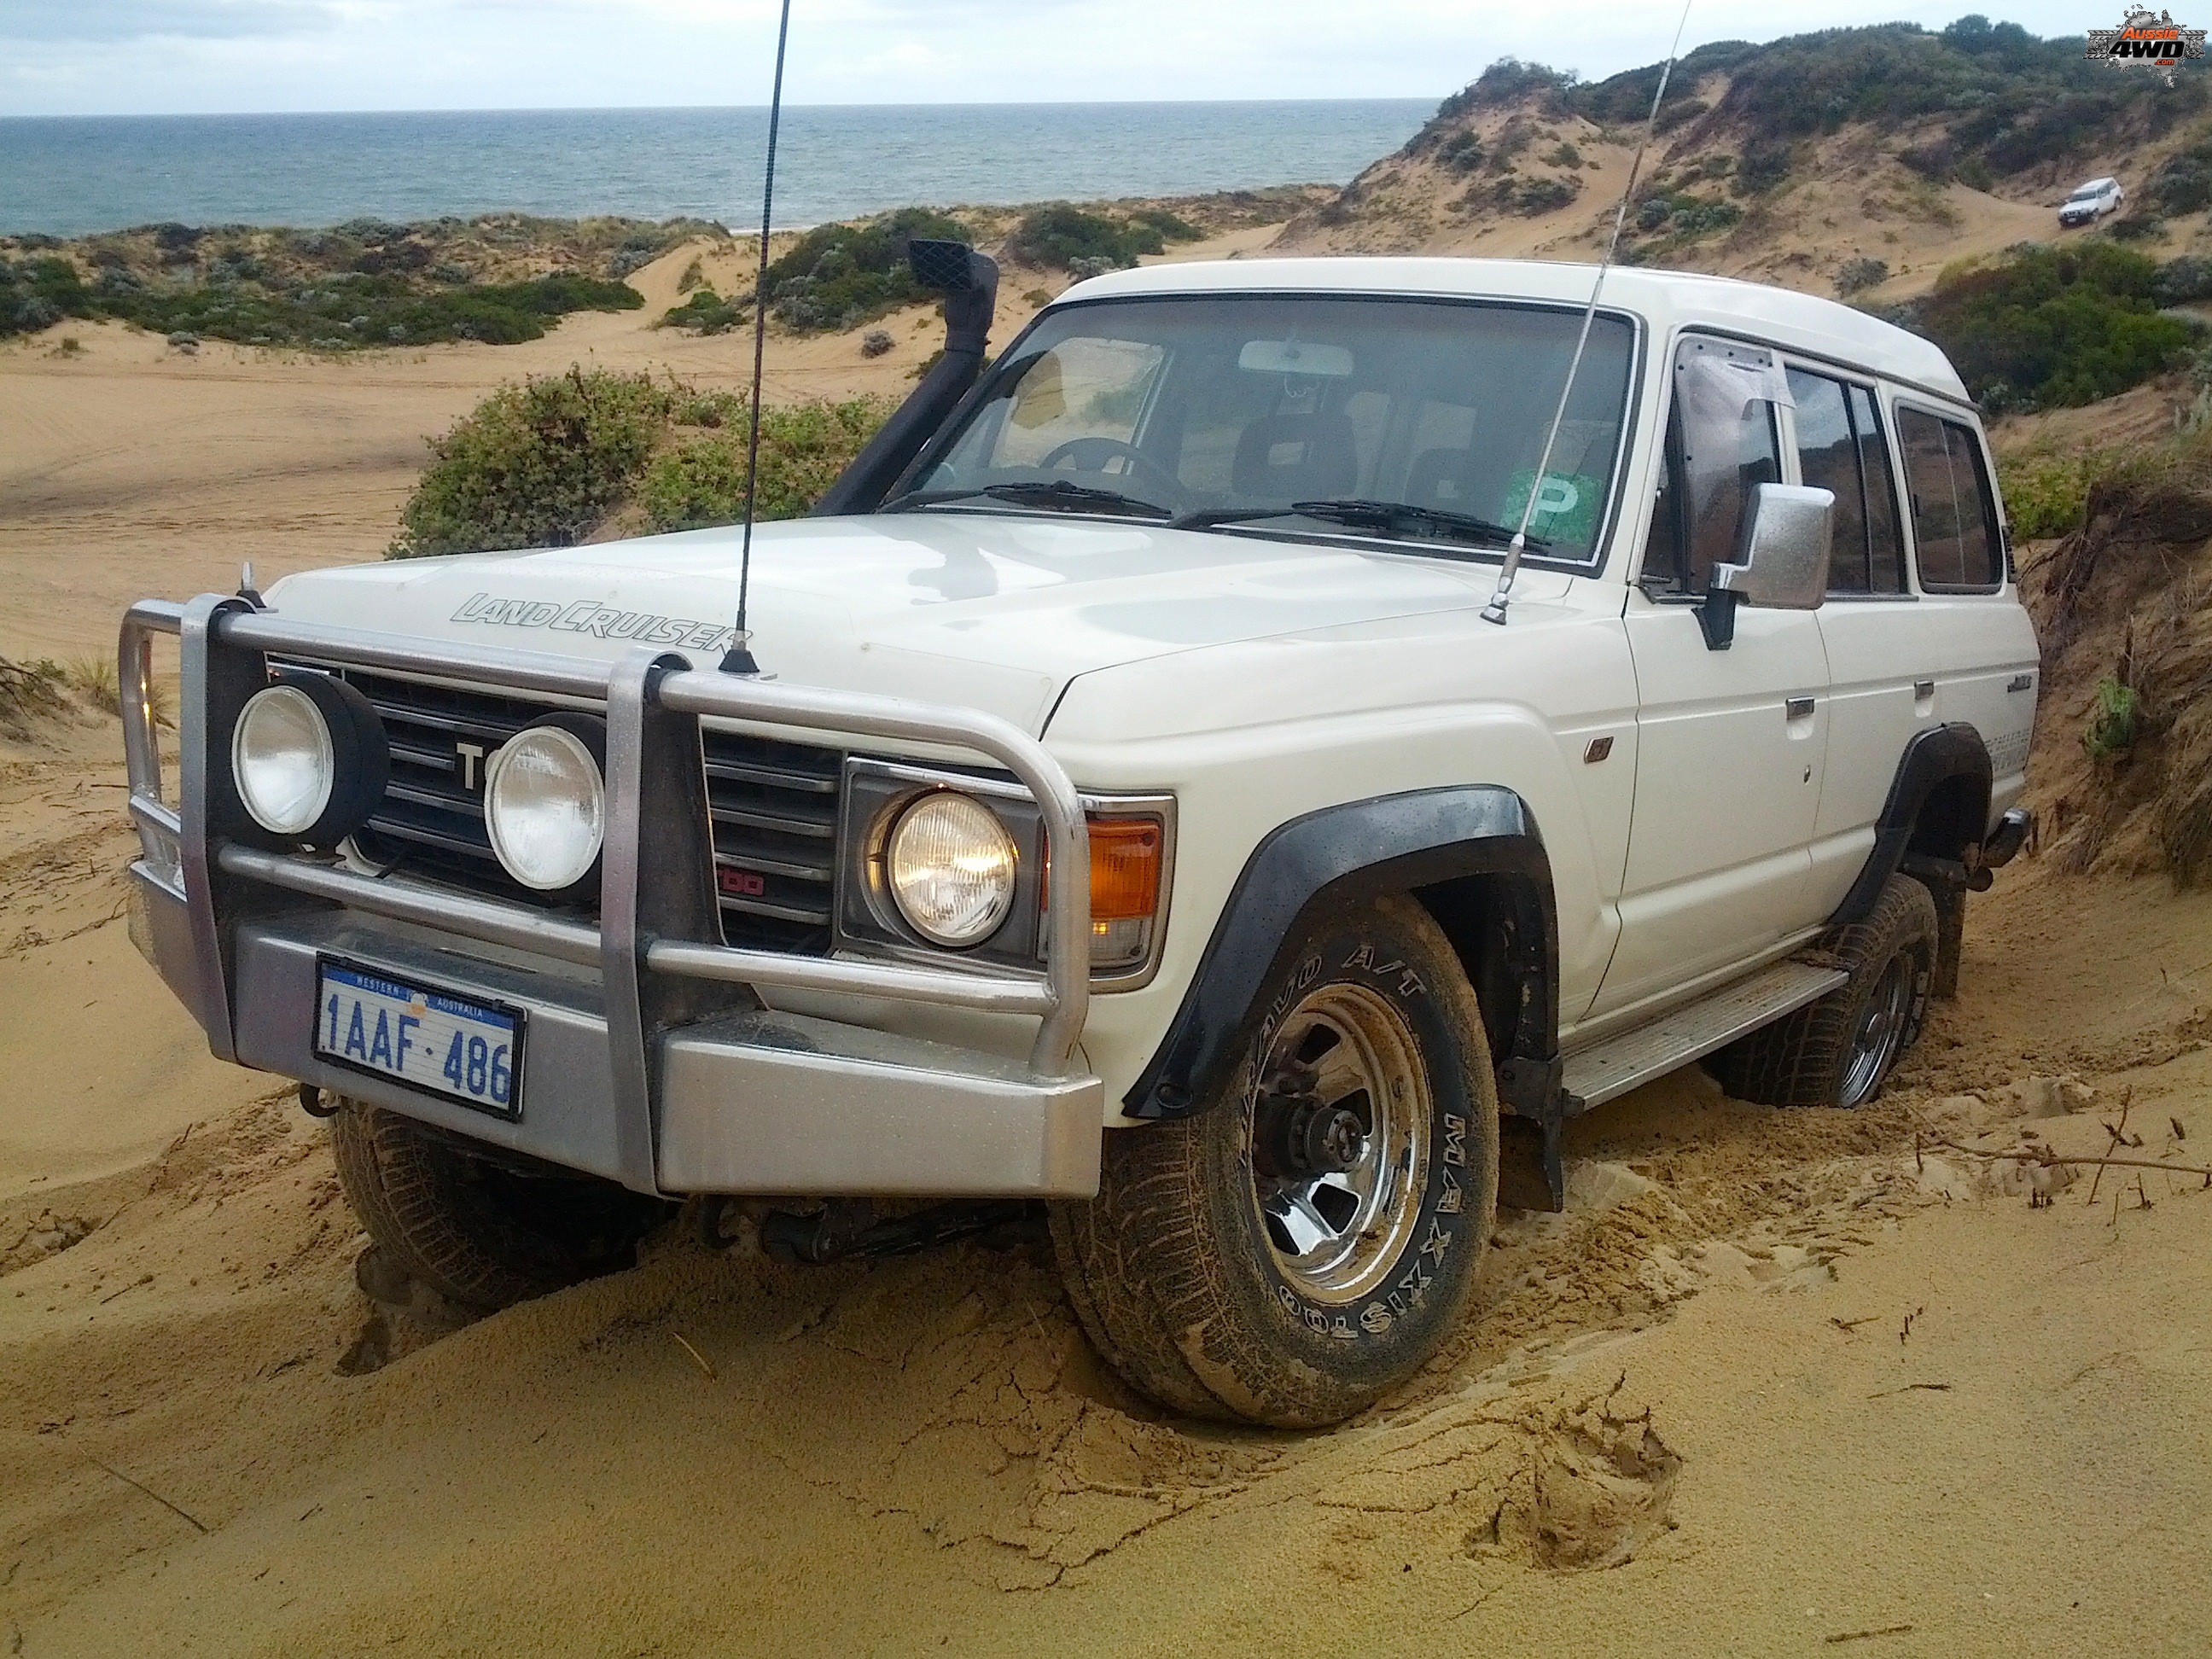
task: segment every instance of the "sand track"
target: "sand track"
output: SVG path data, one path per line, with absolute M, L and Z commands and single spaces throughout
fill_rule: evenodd
M 1998 1146 L 2094 1150 L 2126 1087 L 2132 1119 L 2178 1153 L 2169 1117 L 2212 1144 L 2201 1012 L 2175 1006 L 2118 1037 L 2172 1056 L 2070 1092 L 2081 1110 L 2023 1121 L 2017 1098 L 1954 1092 L 1960 1069 L 2006 1072 L 2007 1056 L 1947 1014 L 1896 1098 L 1863 1113 L 1772 1113 L 1727 1101 L 1694 1073 L 1655 1085 L 1578 1125 L 1570 1211 L 1502 1219 L 1476 1314 L 1452 1349 L 1398 1398 L 1334 1433 L 1292 1437 L 1164 1421 L 1100 1370 L 1040 1249 L 962 1247 L 900 1261 L 807 1270 L 705 1253 L 679 1225 L 653 1240 L 640 1268 L 435 1338 L 389 1328 L 349 1279 L 360 1239 L 336 1189 L 323 1131 L 276 1093 L 214 1115 L 127 1170 L 0 1200 L 0 1607 L 33 1654 L 106 1651 L 125 1632 L 220 1652 L 477 1650 L 647 1652 L 963 1650 L 1193 1650 L 1292 1626 L 1299 1598 L 1318 1595 L 1326 1628 L 1389 1616 L 1404 1632 L 1537 1632 L 1553 1608 L 1625 1620 L 1665 1648 L 1751 1627 L 1788 1650 L 1801 1611 L 1740 1581 L 1769 1527 L 1796 1527 L 1830 1591 L 1881 1601 L 1889 1547 L 1838 1556 L 1838 1531 L 1917 1537 L 1936 1489 L 1980 1515 L 1916 1590 L 1944 1604 L 1904 1621 L 1967 1650 L 2018 1625 L 1952 1593 L 2014 1552 L 2007 1539 L 2077 1481 L 2125 1481 L 2144 1572 L 2179 1571 L 2208 1541 L 2197 1510 L 2160 1507 L 2160 1461 L 2207 1426 L 2208 1391 L 2175 1358 L 2203 1350 L 2204 1230 L 2212 1202 L 2175 1176 L 2037 1212 L 1960 1160 L 1915 1160 L 1922 1121 Z M 2073 985 L 2024 924 L 2047 896 L 2026 883 L 1985 902 L 1968 957 L 1970 991 L 2009 972 L 2028 1011 Z M 1919 1450 L 1824 1444 L 1796 1420 L 1808 1403 L 1846 1415 L 1851 1433 L 1935 1418 L 1960 1424 Z M 2114 930 L 2204 929 L 2212 903 L 2118 886 L 2100 896 Z M 2006 1487 L 1982 1495 L 1954 1468 L 1996 1419 L 2013 1422 Z M 2095 1529 L 2045 1565 L 2090 1586 Z M 2100 1443 L 2071 1449 L 2038 1417 L 2102 1424 Z M 2107 1417 L 2156 1397 L 2157 1414 L 2120 1433 Z M 1801 1468 L 1771 1486 L 1756 1465 L 1779 1449 Z M 2020 1371 L 2052 1370 L 2018 1418 Z M 1680 1624 L 1689 1586 L 1719 1598 Z

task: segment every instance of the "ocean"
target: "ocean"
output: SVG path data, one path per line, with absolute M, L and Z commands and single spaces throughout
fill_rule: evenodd
M 767 113 L 763 107 L 83 118 L 0 118 L 0 233 L 87 234 L 150 222 L 325 225 L 362 215 L 403 221 L 510 210 L 556 217 L 609 213 L 657 220 L 682 215 L 757 226 Z M 1340 183 L 1408 139 L 1435 107 L 1427 100 L 786 107 L 778 151 L 777 225 L 798 228 L 908 204 L 957 205 L 1195 193 L 1297 182 Z

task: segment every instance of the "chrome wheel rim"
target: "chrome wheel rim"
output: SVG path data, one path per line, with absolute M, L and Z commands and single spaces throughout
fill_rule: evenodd
M 1432 1121 L 1431 1101 L 1414 1035 L 1401 1014 L 1381 994 L 1362 985 L 1341 982 L 1312 991 L 1284 1019 L 1269 1046 L 1248 1118 L 1253 1197 L 1277 1269 L 1296 1291 L 1316 1304 L 1346 1304 L 1368 1295 L 1385 1282 L 1413 1230 L 1428 1177 Z M 1310 1167 L 1285 1149 L 1317 1121 L 1323 1126 L 1310 1138 L 1328 1143 L 1320 1167 Z
M 1849 1052 L 1839 1104 L 1855 1107 L 1873 1096 L 1901 1048 L 1909 1018 L 1915 967 L 1909 954 L 1901 952 L 1887 964 L 1873 991 L 1860 1012 Z

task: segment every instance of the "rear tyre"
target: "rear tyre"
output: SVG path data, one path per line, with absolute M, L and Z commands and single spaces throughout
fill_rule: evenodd
M 1726 1092 L 1740 1099 L 1779 1106 L 1856 1107 L 1875 1098 L 1898 1060 L 1919 1036 L 1938 956 L 1939 921 L 1935 903 L 1923 884 L 1905 877 L 1892 876 L 1865 921 L 1832 930 L 1815 947 L 1849 972 L 1849 980 L 1829 995 L 1723 1049 L 1709 1065 Z
M 635 1265 L 636 1243 L 672 1212 L 672 1206 L 611 1183 L 530 1160 L 503 1157 L 498 1161 L 471 1154 L 447 1137 L 398 1115 L 349 1099 L 331 1122 L 337 1165 L 349 1205 L 386 1261 L 454 1304 L 484 1312 Z
M 1098 1198 L 1054 1206 L 1052 1238 L 1071 1301 L 1098 1351 L 1133 1386 L 1178 1413 L 1299 1429 L 1336 1422 L 1370 1404 L 1425 1364 L 1459 1322 L 1494 1219 L 1498 1162 L 1497 1094 L 1479 1006 L 1453 948 L 1428 915 L 1410 899 L 1388 898 L 1318 915 L 1281 955 L 1256 1005 L 1266 1011 L 1224 1096 L 1182 1121 L 1108 1133 Z

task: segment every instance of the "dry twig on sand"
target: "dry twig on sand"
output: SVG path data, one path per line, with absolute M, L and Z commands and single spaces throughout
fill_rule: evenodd
M 191 1514 L 160 1493 L 139 1481 L 96 1458 L 88 1460 L 102 1471 L 146 1495 L 186 1522 L 202 1534 L 209 1534 L 210 1528 Z
M 693 1344 L 679 1333 L 672 1331 L 670 1334 L 697 1365 L 709 1382 L 718 1380 L 718 1374 L 713 1364 Z

